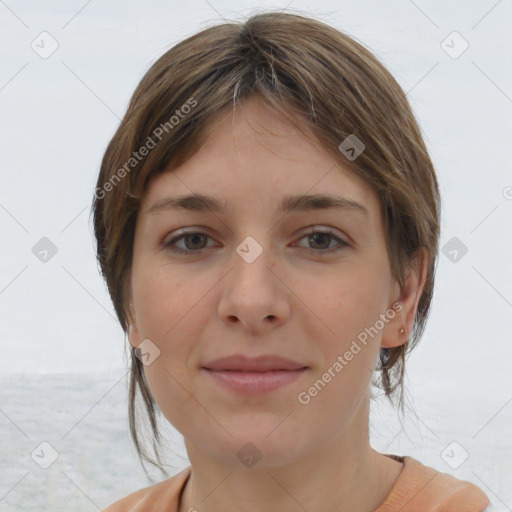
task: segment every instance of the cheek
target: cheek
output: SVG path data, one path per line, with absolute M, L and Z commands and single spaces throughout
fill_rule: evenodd
M 168 270 L 154 273 L 142 280 L 137 292 L 138 319 L 141 330 L 140 335 L 153 341 L 160 351 L 159 355 L 152 364 L 144 366 L 144 372 L 151 394 L 159 408 L 170 423 L 181 432 L 189 431 L 188 414 L 193 406 L 191 395 L 193 388 L 191 381 L 191 363 L 197 359 L 193 355 L 198 348 L 195 343 L 200 337 L 206 318 L 201 319 L 197 316 L 202 314 L 205 302 L 200 300 L 205 292 L 199 282 L 196 287 L 192 282 L 183 283 L 179 276 L 173 275 Z
M 208 306 L 207 292 L 211 287 L 206 280 L 197 277 L 186 279 L 174 272 L 164 265 L 144 274 L 140 273 L 133 285 L 133 297 L 136 304 L 138 330 L 140 339 L 149 339 L 157 346 L 160 352 L 154 363 L 143 368 L 154 389 L 154 396 L 158 395 L 161 385 L 166 390 L 163 396 L 167 395 L 171 384 L 176 387 L 173 377 L 185 385 L 191 370 L 190 366 L 197 358 L 192 355 L 198 351 L 197 341 L 201 336 L 201 332 L 211 316 Z
M 338 277 L 327 282 L 322 291 L 309 295 L 309 303 L 321 322 L 311 314 L 311 321 L 306 323 L 308 332 L 307 337 L 315 347 L 318 357 L 318 364 L 309 380 L 301 390 L 305 401 L 303 412 L 311 416 L 325 418 L 327 410 L 334 431 L 346 422 L 356 410 L 367 390 L 371 380 L 380 346 L 380 334 L 361 343 L 358 337 L 368 327 L 372 325 L 379 316 L 382 304 L 380 283 L 376 282 L 376 277 L 368 272 L 351 272 L 350 275 Z
M 334 274 L 329 280 L 323 280 L 324 287 L 320 287 L 317 280 L 314 294 L 310 292 L 308 299 L 313 311 L 322 322 L 312 317 L 312 321 L 307 323 L 307 337 L 315 343 L 320 363 L 316 369 L 311 384 L 320 379 L 318 388 L 322 389 L 314 407 L 321 407 L 331 403 L 337 403 L 334 414 L 344 414 L 354 408 L 370 382 L 375 366 L 380 346 L 381 333 L 372 336 L 368 335 L 370 327 L 374 325 L 385 307 L 386 287 L 382 279 L 383 274 L 372 270 L 369 266 L 360 269 L 353 267 Z
M 180 277 L 163 266 L 154 269 L 154 263 L 151 271 L 139 272 L 133 283 L 133 296 L 137 314 L 137 322 L 139 327 L 140 335 L 162 343 L 172 334 L 175 325 L 184 317 L 194 304 L 195 293 L 193 284 L 186 285 Z
M 339 341 L 344 340 L 346 341 L 358 335 L 360 331 L 373 324 L 382 312 L 385 305 L 387 290 L 381 274 L 374 272 L 369 268 L 360 269 L 352 268 L 345 272 L 335 273 L 323 282 L 323 286 L 319 286 L 319 280 L 315 285 L 316 292 L 309 292 L 306 296 L 311 308 L 329 329 L 332 339 Z

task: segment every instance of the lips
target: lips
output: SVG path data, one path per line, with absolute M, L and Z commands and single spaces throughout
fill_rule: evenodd
M 263 355 L 258 357 L 252 358 L 242 355 L 234 355 L 232 356 L 220 358 L 205 364 L 202 367 L 209 370 L 216 371 L 260 372 L 281 371 L 292 371 L 307 368 L 307 365 L 296 361 L 278 356 L 270 355 Z

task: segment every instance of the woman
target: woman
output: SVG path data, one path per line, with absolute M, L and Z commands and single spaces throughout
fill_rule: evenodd
M 484 511 L 489 501 L 475 485 L 431 469 L 409 457 L 377 453 L 369 444 L 368 425 L 372 383 L 401 401 L 405 355 L 421 337 L 430 308 L 438 249 L 440 201 L 435 172 L 405 95 L 395 80 L 367 49 L 333 28 L 306 17 L 281 13 L 262 13 L 239 24 L 224 24 L 204 30 L 171 48 L 148 71 L 134 93 L 127 112 L 104 155 L 95 195 L 94 218 L 98 259 L 122 327 L 131 344 L 130 429 L 140 458 L 159 466 L 139 442 L 134 403 L 139 390 L 157 442 L 156 407 L 183 436 L 191 466 L 169 479 L 135 492 L 108 507 L 105 512 L 260 510 L 329 510 L 359 512 Z

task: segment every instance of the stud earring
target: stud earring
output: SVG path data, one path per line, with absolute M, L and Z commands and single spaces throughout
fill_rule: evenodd
M 404 334 L 404 332 L 405 332 L 403 328 L 402 328 L 399 330 L 400 334 Z

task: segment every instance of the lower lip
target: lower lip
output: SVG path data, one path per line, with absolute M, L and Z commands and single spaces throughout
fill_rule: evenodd
M 307 368 L 290 371 L 281 370 L 262 372 L 228 371 L 215 371 L 203 368 L 213 379 L 221 385 L 234 391 L 249 394 L 257 394 L 269 392 L 276 390 L 296 380 L 305 372 Z

